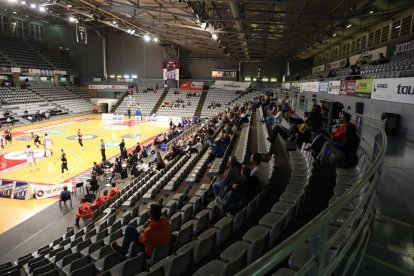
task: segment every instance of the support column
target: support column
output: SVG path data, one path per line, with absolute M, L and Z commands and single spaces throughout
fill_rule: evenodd
M 107 48 L 106 39 L 106 35 L 101 33 L 100 31 L 96 31 L 101 40 L 102 58 L 102 72 L 104 81 L 106 81 L 108 80 L 107 63 Z

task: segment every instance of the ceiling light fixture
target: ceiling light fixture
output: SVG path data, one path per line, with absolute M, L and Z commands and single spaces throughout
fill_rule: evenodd
M 206 30 L 207 26 L 208 28 L 208 23 L 204 22 L 202 22 L 200 26 L 202 28 L 200 29 Z
M 345 27 L 348 28 L 352 27 L 352 24 L 349 24 Z
M 337 34 L 335 33 L 331 36 L 336 37 Z
M 373 14 L 375 12 L 372 10 L 368 13 Z
M 46 8 L 42 6 L 40 7 L 39 8 L 40 13 L 41 12 L 45 12 L 46 10 Z
M 32 3 L 31 5 L 30 3 L 30 8 L 35 9 L 36 8 L 36 4 Z
M 153 41 L 157 43 L 159 40 L 156 36 L 155 38 L 154 36 Z
M 148 34 L 145 34 L 143 38 L 144 38 L 144 41 L 148 42 L 152 39 L 151 38 Z
M 218 38 L 217 34 L 213 33 L 212 35 L 212 39 L 215 40 L 219 39 Z
M 395 29 L 399 29 L 400 27 L 400 25 L 399 25 L 395 27 Z
M 26 5 L 26 1 L 21 1 L 21 5 Z

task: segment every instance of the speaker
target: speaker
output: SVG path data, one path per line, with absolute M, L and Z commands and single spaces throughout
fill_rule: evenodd
M 364 107 L 364 103 L 362 102 L 356 102 L 355 107 L 355 112 L 359 114 L 363 115 Z

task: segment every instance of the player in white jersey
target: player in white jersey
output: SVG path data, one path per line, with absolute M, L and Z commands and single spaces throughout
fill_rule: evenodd
M 37 166 L 36 159 L 35 161 L 34 153 L 33 149 L 30 148 L 30 145 L 27 145 L 27 148 L 25 150 L 26 158 L 28 163 L 30 167 L 30 171 L 32 171 L 33 167 L 38 170 L 40 169 Z
M 53 142 L 51 138 L 49 137 L 47 133 L 45 133 L 44 139 L 43 143 L 45 152 L 44 153 L 44 157 L 48 156 L 47 155 L 47 151 L 50 150 L 51 156 L 53 156 L 52 145 L 53 147 Z
M 5 145 L 6 141 L 4 135 L 0 133 L 0 147 L 1 147 L 3 154 L 5 150 Z

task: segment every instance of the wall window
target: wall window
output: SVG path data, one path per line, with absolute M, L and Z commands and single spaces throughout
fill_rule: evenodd
M 412 16 L 410 16 L 403 18 L 401 21 L 400 35 L 402 36 L 410 33 L 410 29 L 411 25 Z
M 361 50 L 364 50 L 366 47 L 367 36 L 366 35 L 362 37 L 361 40 L 361 48 L 360 46 Z
M 396 21 L 392 23 L 391 38 L 391 39 L 395 39 L 395 38 L 399 37 L 399 35 L 401 27 L 400 21 Z
M 390 26 L 388 25 L 382 28 L 381 40 L 381 43 L 385 42 L 389 40 L 389 28 Z
M 369 47 L 373 46 L 374 40 L 374 32 L 370 32 L 368 36 L 367 46 Z
M 376 45 L 380 44 L 381 38 L 381 29 L 379 29 L 375 31 L 374 36 L 374 45 Z

